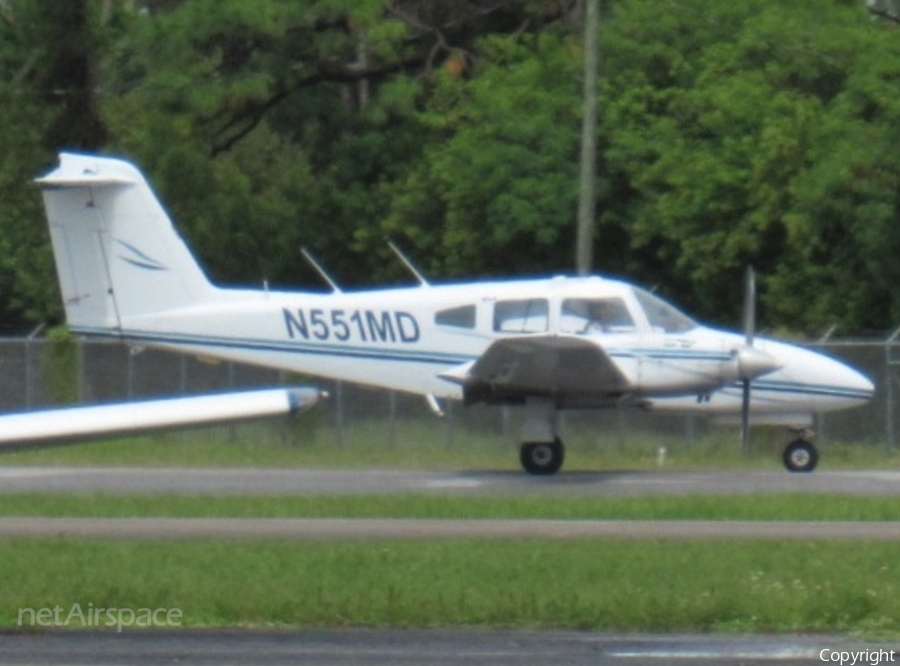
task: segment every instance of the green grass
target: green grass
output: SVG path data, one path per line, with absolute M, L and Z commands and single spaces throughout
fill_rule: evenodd
M 62 539 L 13 539 L 0 543 L 4 580 L 0 603 L 0 626 L 15 627 L 20 608 L 89 608 L 180 608 L 185 626 L 467 626 L 564 628 L 625 631 L 846 632 L 883 636 L 900 634 L 900 544 L 873 542 L 724 542 L 584 540 L 573 541 L 515 540 L 461 540 L 430 542 L 235 542 L 231 541 L 141 542 Z
M 476 428 L 437 419 L 399 421 L 395 424 L 382 420 L 354 421 L 340 429 L 301 418 L 274 425 L 253 424 L 121 439 L 26 451 L 10 451 L 0 454 L 1 465 L 35 465 L 189 466 L 196 467 L 235 466 L 511 470 L 519 469 L 516 426 L 510 426 L 508 435 L 487 427 Z M 688 442 L 680 431 L 667 436 L 634 429 L 593 429 L 573 425 L 564 431 L 567 450 L 566 471 L 658 468 L 660 446 L 666 449 L 664 467 L 675 469 L 714 468 L 753 469 L 776 469 L 781 466 L 780 452 L 788 437 L 782 430 L 755 429 L 753 455 L 741 454 L 734 429 L 715 429 Z M 887 454 L 882 445 L 827 442 L 821 446 L 821 469 L 872 468 L 900 468 L 900 456 Z
M 344 542 L 216 541 L 133 541 L 15 538 L 1 542 L 0 627 L 15 627 L 19 608 L 69 608 L 75 603 L 96 608 L 181 608 L 185 626 L 438 626 L 551 627 L 628 631 L 847 632 L 883 636 L 900 636 L 900 544 L 869 542 L 546 540 L 472 540 Z M 95 516 L 335 517 L 818 520 L 899 520 L 900 508 L 894 498 L 791 495 L 735 497 L 571 497 L 566 495 L 466 496 L 419 494 L 384 495 L 237 497 L 170 495 L 0 495 L 0 515 Z M 330 427 L 277 429 L 243 426 L 10 454 L 0 457 L 1 464 L 393 468 L 518 470 L 515 438 L 464 429 L 449 432 L 441 421 L 414 421 L 396 429 L 382 422 L 357 423 L 338 434 Z M 688 447 L 681 440 L 636 433 L 575 433 L 567 439 L 567 470 L 656 469 L 658 447 L 667 446 L 667 468 L 777 468 L 782 434 L 756 438 L 753 456 L 740 455 L 732 432 L 701 437 Z M 821 467 L 897 468 L 897 458 L 886 456 L 881 447 L 825 445 Z
M 264 518 L 305 517 L 464 519 L 525 519 L 529 518 L 597 520 L 754 520 L 891 521 L 900 520 L 900 504 L 892 497 L 799 495 L 705 496 L 674 496 L 616 497 L 547 495 L 495 496 L 458 496 L 419 494 L 360 495 L 234 496 L 64 494 L 0 494 L 0 516 L 102 517 L 257 517 Z

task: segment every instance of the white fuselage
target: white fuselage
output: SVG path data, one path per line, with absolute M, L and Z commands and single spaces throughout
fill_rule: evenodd
M 742 335 L 679 322 L 667 329 L 668 313 L 655 311 L 661 318 L 659 323 L 636 296 L 637 289 L 626 283 L 598 278 L 562 278 L 489 282 L 323 294 L 218 289 L 214 303 L 123 319 L 121 336 L 141 344 L 150 344 L 192 353 L 448 399 L 461 399 L 461 385 L 442 376 L 476 361 L 495 340 L 512 336 L 555 335 L 576 336 L 599 345 L 634 388 L 628 397 L 652 409 L 696 412 L 724 416 L 741 413 L 741 385 L 735 356 L 744 343 Z M 755 422 L 803 422 L 811 414 L 864 404 L 873 394 L 872 382 L 852 368 L 825 355 L 790 344 L 759 338 L 753 346 L 776 360 L 778 368 L 754 379 L 751 412 Z M 567 320 L 567 304 L 598 298 L 615 298 L 627 308 L 627 324 L 602 330 L 586 329 Z M 499 312 L 516 309 L 517 316 L 500 322 Z M 608 399 L 582 403 L 584 407 L 609 405 Z M 81 330 L 85 333 L 110 334 L 108 330 Z

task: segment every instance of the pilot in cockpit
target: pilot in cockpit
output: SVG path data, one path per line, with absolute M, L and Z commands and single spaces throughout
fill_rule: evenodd
M 615 332 L 623 332 L 633 328 L 633 322 L 623 301 L 618 298 L 607 298 L 603 299 L 567 299 L 563 304 L 561 326 L 563 332 L 582 335 Z
M 614 322 L 613 313 L 608 300 L 594 300 L 587 302 L 587 319 L 583 328 L 580 333 L 585 334 L 609 332 L 611 326 Z

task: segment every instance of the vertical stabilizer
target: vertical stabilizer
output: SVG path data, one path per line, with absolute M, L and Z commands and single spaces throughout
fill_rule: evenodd
M 129 319 L 199 304 L 212 299 L 216 292 L 173 227 L 170 219 L 139 170 L 128 162 L 111 158 L 63 153 L 58 168 L 36 181 L 42 188 L 60 284 L 68 322 L 73 329 L 88 332 L 124 328 Z

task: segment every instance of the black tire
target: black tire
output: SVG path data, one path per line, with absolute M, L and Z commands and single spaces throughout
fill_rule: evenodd
M 522 443 L 520 450 L 520 462 L 527 473 L 534 475 L 552 475 L 559 471 L 564 461 L 564 446 L 558 438 L 552 442 Z
M 813 444 L 801 439 L 797 439 L 789 444 L 785 449 L 783 456 L 783 461 L 787 470 L 794 473 L 807 473 L 811 472 L 816 468 L 818 461 L 818 453 L 816 448 Z

